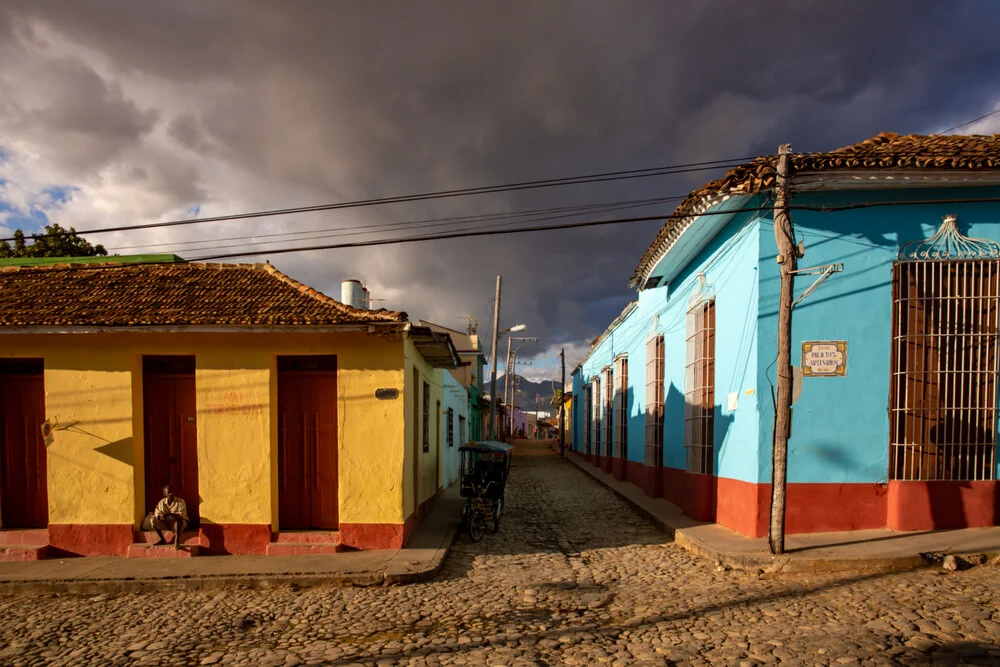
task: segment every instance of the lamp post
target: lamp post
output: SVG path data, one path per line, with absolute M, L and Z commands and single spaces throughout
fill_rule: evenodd
M 515 340 L 522 341 L 515 349 L 509 351 L 508 363 L 507 370 L 505 374 L 505 385 L 510 384 L 510 398 L 508 402 L 506 389 L 504 398 L 508 405 L 508 432 L 512 434 L 514 426 L 514 398 L 516 391 L 516 357 L 517 353 L 522 346 L 528 342 L 537 342 L 538 339 L 533 337 L 512 337 L 508 339 L 509 347 L 511 342 Z M 511 369 L 515 369 L 513 377 L 511 377 Z M 507 382 L 507 378 L 511 379 Z

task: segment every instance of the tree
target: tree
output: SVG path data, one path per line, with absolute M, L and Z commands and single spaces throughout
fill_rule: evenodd
M 0 241 L 0 258 L 62 257 L 106 256 L 107 252 L 101 244 L 93 245 L 85 239 L 78 236 L 74 228 L 64 229 L 59 224 L 47 225 L 43 234 L 32 235 L 33 242 L 28 245 L 24 232 L 18 228 L 13 234 L 14 243 L 12 247 L 8 241 Z

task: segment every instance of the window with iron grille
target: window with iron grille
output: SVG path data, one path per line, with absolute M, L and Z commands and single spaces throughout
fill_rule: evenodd
M 460 415 L 458 419 L 459 421 L 459 439 L 461 444 L 463 445 L 467 443 L 467 425 L 465 416 Z
M 448 408 L 447 413 L 447 425 L 446 430 L 448 447 L 454 447 L 454 408 Z
M 896 480 L 952 480 L 961 481 L 994 480 L 996 472 L 997 419 L 998 325 L 1000 294 L 1000 261 L 993 259 L 900 261 L 894 264 L 890 398 L 890 478 Z
M 603 370 L 603 423 L 603 432 L 604 455 L 609 457 L 613 456 L 614 411 L 613 400 L 613 369 L 609 367 Z
M 600 379 L 595 376 L 592 380 L 591 388 L 592 396 L 592 421 L 592 453 L 596 455 L 601 455 L 601 434 L 602 430 L 601 425 L 601 390 Z
M 430 431 L 429 427 L 430 423 L 430 386 L 428 382 L 423 382 L 423 415 L 422 448 L 424 453 L 430 452 Z
M 584 436 L 584 453 L 588 455 L 592 453 L 591 448 L 593 410 L 592 405 L 592 389 L 589 384 L 583 388 L 584 402 L 584 426 L 583 430 Z
M 628 361 L 626 357 L 621 357 L 615 360 L 615 393 L 614 397 L 615 405 L 614 415 L 615 437 L 614 455 L 621 458 L 627 458 L 627 447 L 628 407 L 627 403 L 628 391 Z
M 645 453 L 644 462 L 646 466 L 660 467 L 663 463 L 663 434 L 664 396 L 664 337 L 660 335 L 649 339 L 646 345 L 646 395 L 645 418 Z
M 715 300 L 701 302 L 688 311 L 687 322 L 686 369 L 685 378 L 685 444 L 687 456 L 687 470 L 694 473 L 713 474 L 714 409 L 715 333 Z

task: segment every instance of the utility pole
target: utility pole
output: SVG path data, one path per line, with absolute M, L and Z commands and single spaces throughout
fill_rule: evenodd
M 789 166 L 790 144 L 780 145 L 775 187 L 774 226 L 780 277 L 780 290 L 778 310 L 777 351 L 777 392 L 773 451 L 772 492 L 770 516 L 769 547 L 773 554 L 784 554 L 787 465 L 788 443 L 790 428 L 792 393 L 791 335 L 794 277 L 797 265 L 797 249 L 794 239 L 792 223 L 788 208 L 789 204 L 788 186 L 790 181 Z
M 496 384 L 497 360 L 497 351 L 499 332 L 499 326 L 501 295 L 501 275 L 497 276 L 494 314 L 493 335 L 491 347 L 491 411 L 490 426 L 491 440 L 497 440 L 497 407 Z
M 561 377 L 560 398 L 559 409 L 560 455 L 564 457 L 565 451 L 565 362 L 564 348 L 561 348 L 560 354 L 561 364 Z

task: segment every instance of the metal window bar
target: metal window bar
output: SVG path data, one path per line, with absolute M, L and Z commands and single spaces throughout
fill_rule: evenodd
M 661 467 L 663 463 L 663 425 L 664 403 L 664 337 L 660 335 L 649 339 L 646 345 L 646 392 L 645 419 L 645 451 L 644 462 L 646 466 Z
M 713 474 L 714 444 L 715 304 L 713 299 L 698 304 L 688 312 L 687 331 L 687 360 L 685 378 L 685 445 L 687 456 L 687 470 L 694 473 Z
M 422 451 L 427 454 L 430 450 L 430 384 L 424 381 L 423 386 L 423 410 Z
M 615 414 L 614 418 L 615 428 L 615 437 L 614 456 L 621 458 L 627 458 L 628 407 L 627 403 L 628 385 L 628 359 L 623 357 L 616 360 L 615 378 L 616 382 L 615 389 Z
M 994 480 L 996 475 L 998 358 L 997 350 L 1000 319 L 1000 259 L 961 259 L 957 260 L 912 260 L 896 262 L 893 271 L 893 329 L 890 388 L 890 478 L 896 480 L 939 480 L 964 481 Z
M 592 387 L 589 385 L 584 387 L 584 417 L 585 421 L 584 426 L 584 452 L 589 456 L 592 452 L 592 422 L 593 418 L 592 395 Z
M 447 425 L 447 439 L 448 447 L 454 447 L 454 408 L 448 408 L 447 413 L 448 424 Z
M 590 387 L 590 406 L 591 414 L 590 423 L 593 430 L 591 437 L 592 454 L 600 455 L 601 451 L 601 380 L 595 377 L 591 382 Z
M 604 417 L 603 425 L 604 429 L 603 437 L 604 451 L 604 456 L 613 457 L 613 451 L 614 418 L 613 407 L 613 373 L 612 369 L 608 368 L 603 373 L 604 405 L 603 411 Z

